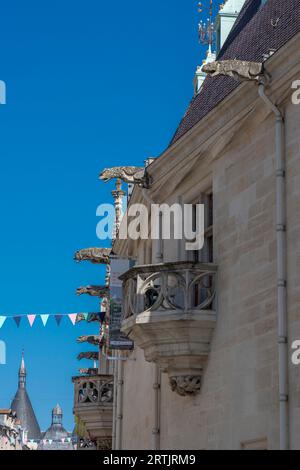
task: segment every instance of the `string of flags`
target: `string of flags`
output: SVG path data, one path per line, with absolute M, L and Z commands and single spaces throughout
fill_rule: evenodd
M 36 443 L 37 444 L 41 443 L 42 442 L 44 444 L 50 444 L 50 446 L 53 442 L 66 443 L 77 443 L 77 438 L 75 437 L 71 438 L 71 437 L 67 438 L 64 438 L 52 440 L 53 439 L 44 439 L 38 440 L 30 439 L 28 442 L 32 444 Z
M 45 328 L 48 322 L 49 318 L 54 317 L 57 325 L 60 325 L 64 317 L 68 318 L 71 322 L 73 326 L 82 321 L 87 321 L 88 323 L 97 321 L 103 323 L 105 316 L 105 312 L 99 312 L 95 313 L 94 312 L 86 313 L 80 313 L 58 314 L 27 314 L 7 316 L 8 315 L 0 315 L 0 330 L 7 320 L 13 320 L 17 327 L 19 328 L 23 318 L 26 318 L 31 328 L 39 317 L 43 325 Z

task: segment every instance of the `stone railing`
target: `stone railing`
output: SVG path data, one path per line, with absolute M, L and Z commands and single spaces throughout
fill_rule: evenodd
M 124 319 L 126 319 L 144 312 L 152 312 L 162 310 L 170 310 L 186 312 L 195 311 L 202 311 L 211 307 L 216 294 L 215 285 L 215 278 L 217 270 L 216 266 L 212 264 L 205 264 L 189 262 L 178 262 L 134 267 L 122 276 L 124 292 Z
M 96 448 L 100 450 L 111 450 L 112 446 L 113 401 L 113 375 L 99 375 L 73 377 L 74 389 L 74 413 L 82 422 L 87 433 L 87 440 L 95 443 Z M 86 448 L 84 445 L 82 448 Z
M 89 376 L 74 377 L 73 381 L 75 385 L 75 407 L 78 406 L 93 404 L 98 404 L 102 406 L 111 406 L 113 401 L 113 380 L 112 376 L 95 375 Z
M 213 264 L 205 264 L 189 262 L 169 263 L 134 267 L 122 276 L 124 295 L 124 310 L 122 326 L 122 331 L 139 347 L 143 349 L 146 361 L 157 363 L 161 370 L 169 375 L 171 389 L 182 396 L 193 396 L 200 392 L 202 380 L 209 355 L 211 342 L 216 323 L 215 303 L 217 266 Z

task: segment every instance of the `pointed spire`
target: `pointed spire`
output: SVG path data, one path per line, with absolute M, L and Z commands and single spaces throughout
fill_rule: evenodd
M 21 423 L 22 428 L 28 433 L 28 439 L 32 439 L 37 440 L 41 439 L 41 432 L 29 397 L 26 390 L 26 379 L 27 373 L 25 365 L 24 355 L 24 351 L 22 351 L 22 356 L 18 374 L 19 380 L 19 384 L 18 389 L 10 407 L 16 414 Z
M 27 374 L 25 365 L 24 354 L 24 350 L 22 350 L 22 355 L 21 362 L 19 370 L 19 385 L 21 388 L 25 388 L 26 384 L 26 376 Z

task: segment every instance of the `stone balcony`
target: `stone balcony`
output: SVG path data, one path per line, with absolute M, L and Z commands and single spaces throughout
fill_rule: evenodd
M 97 443 L 97 449 L 102 450 L 111 450 L 112 446 L 113 405 L 113 375 L 93 375 L 91 376 L 85 376 L 73 377 L 73 381 L 75 390 L 74 399 L 74 414 L 83 422 L 91 440 Z
M 217 265 L 188 262 L 179 262 L 153 265 L 139 266 L 133 268 L 121 276 L 124 292 L 124 316 L 121 330 L 143 350 L 147 361 L 157 363 L 163 372 L 168 374 L 172 390 L 183 396 L 193 396 L 200 392 L 202 378 L 210 351 L 210 346 L 216 323 L 216 314 L 214 310 L 215 284 L 217 269 Z

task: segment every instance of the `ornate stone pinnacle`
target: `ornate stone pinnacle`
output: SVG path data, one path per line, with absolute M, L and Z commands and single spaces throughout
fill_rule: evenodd
M 123 198 L 126 194 L 122 189 L 122 184 L 121 179 L 117 179 L 116 184 L 116 189 L 112 191 L 112 195 L 114 199 L 115 203 L 115 220 L 113 238 L 114 239 L 117 237 L 120 227 L 123 214 Z
M 170 383 L 172 391 L 175 391 L 178 395 L 183 396 L 194 396 L 198 394 L 200 392 L 201 388 L 201 376 L 194 376 L 189 375 L 185 376 L 176 376 L 170 377 Z

